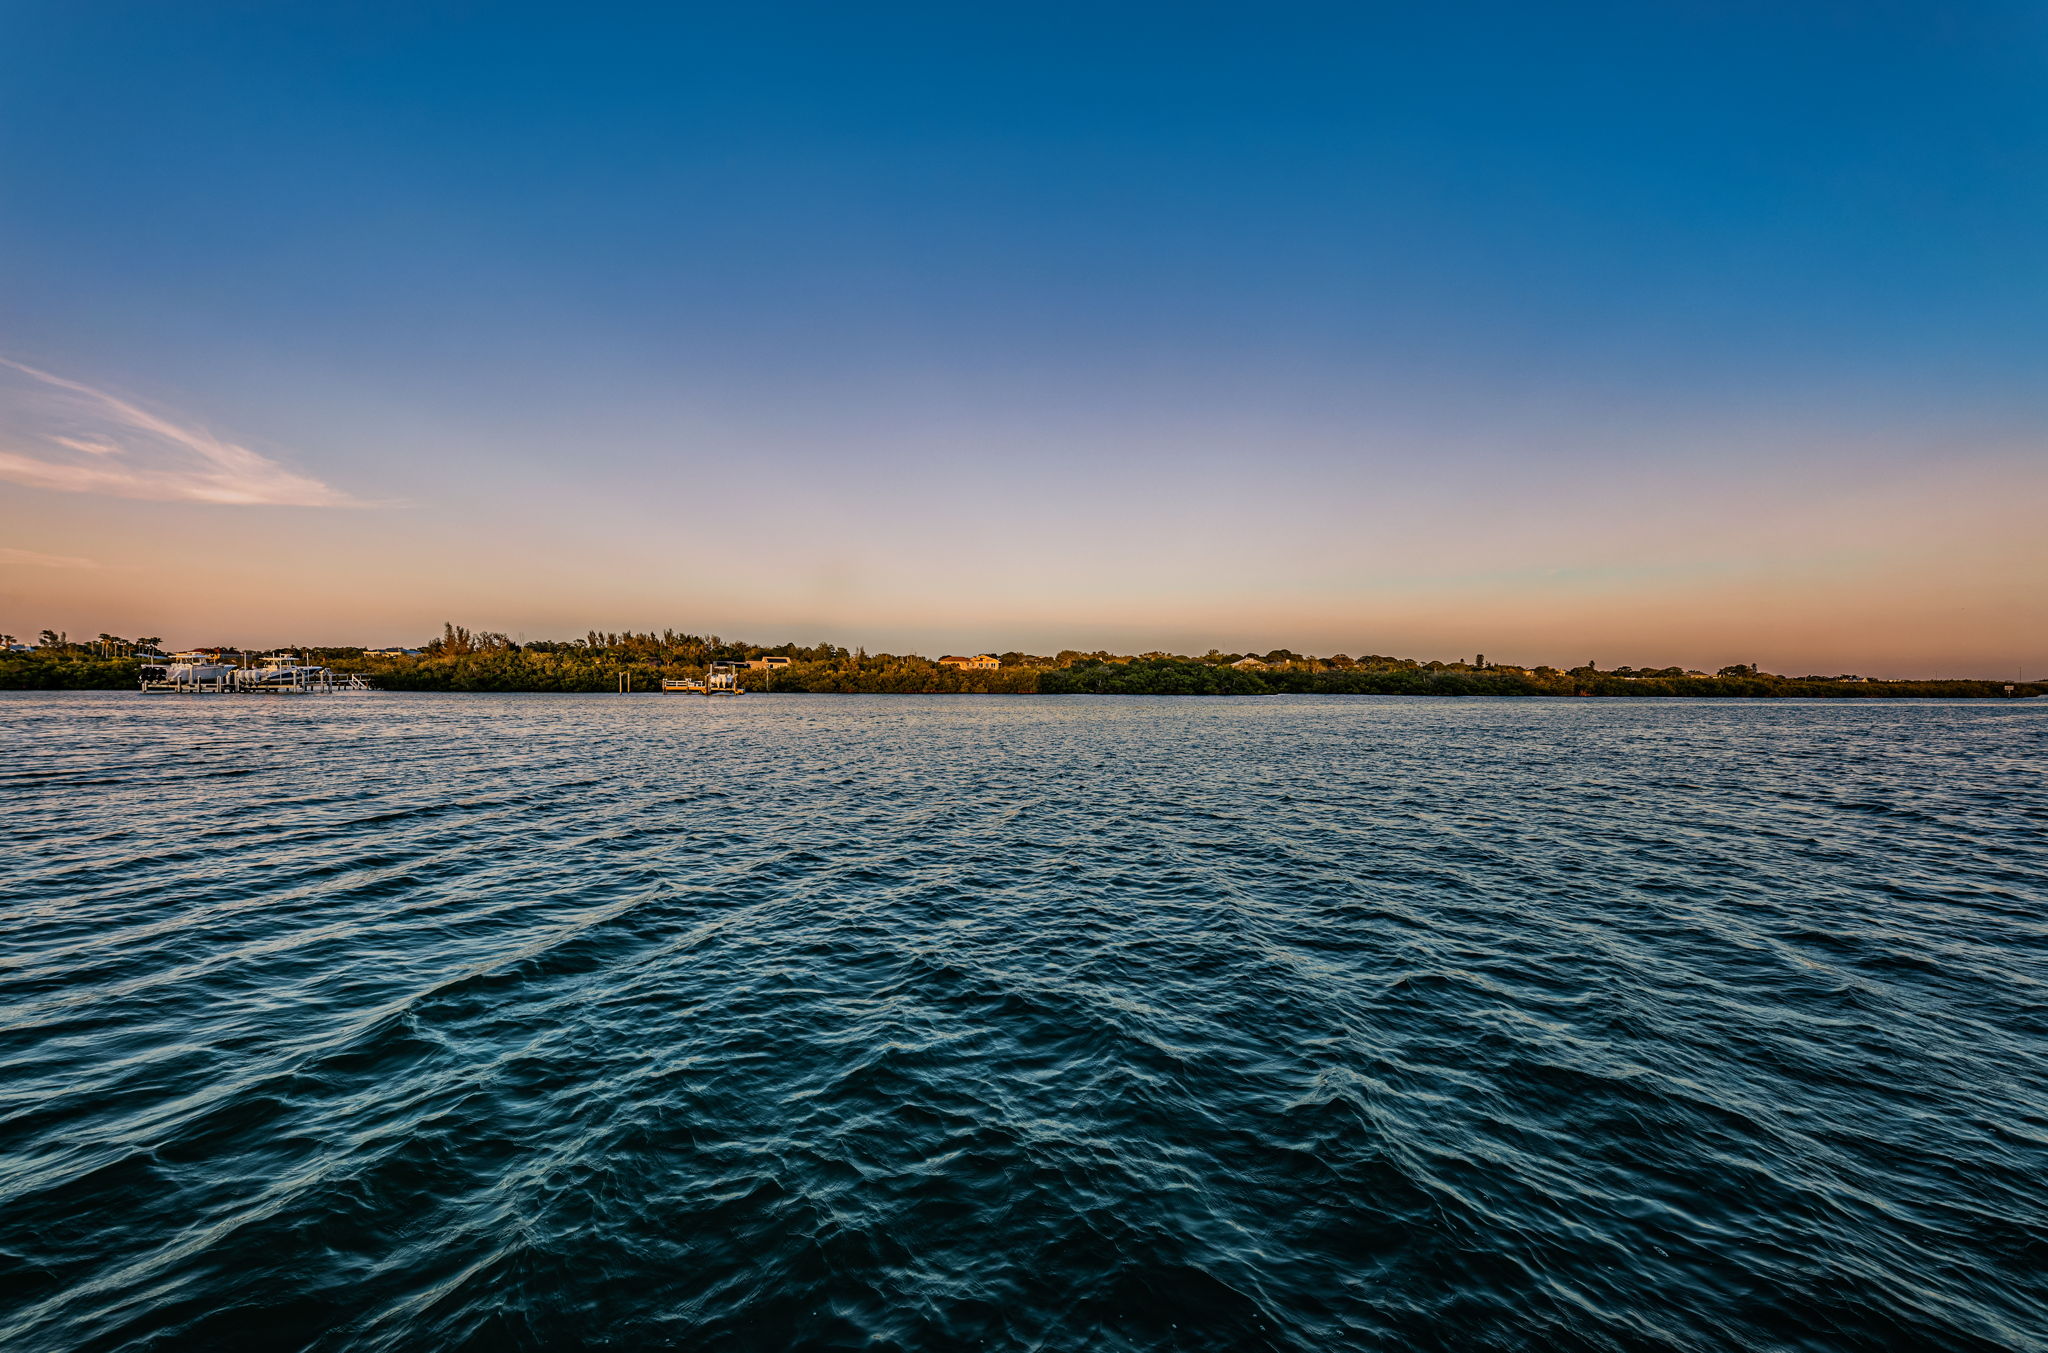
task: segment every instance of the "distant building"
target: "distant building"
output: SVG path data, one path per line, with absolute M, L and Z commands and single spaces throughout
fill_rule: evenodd
M 1230 664 L 1233 668 L 1248 669 L 1265 668 L 1270 665 L 1258 657 L 1248 655 Z
M 788 667 L 791 663 L 791 659 L 784 656 L 771 656 L 768 657 L 746 660 L 742 665 L 749 670 L 778 670 Z
M 386 657 L 411 656 L 418 656 L 422 650 L 394 647 L 390 648 L 368 649 L 364 650 L 365 656 Z
M 961 670 L 992 670 L 1000 667 L 1000 659 L 994 655 L 985 654 L 972 657 L 953 655 L 942 656 L 938 661 L 939 664 Z

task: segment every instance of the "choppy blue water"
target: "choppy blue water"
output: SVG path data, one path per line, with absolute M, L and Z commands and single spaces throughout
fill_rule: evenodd
M 0 1346 L 14 1353 L 83 1349 L 2044 1349 L 2048 1334 L 2048 707 L 1991 703 L 847 697 L 388 696 L 293 699 L 0 696 Z

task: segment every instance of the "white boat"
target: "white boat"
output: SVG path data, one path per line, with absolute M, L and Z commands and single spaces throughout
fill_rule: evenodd
M 259 658 L 253 668 L 244 669 L 237 673 L 236 684 L 245 689 L 270 688 L 274 689 L 297 688 L 320 683 L 328 670 L 321 666 L 305 665 L 298 654 L 274 654 Z
M 307 663 L 297 654 L 281 653 L 259 658 L 256 666 L 236 673 L 236 689 L 247 692 L 258 693 L 365 691 L 373 688 L 359 674 L 337 673 L 327 666 Z
M 175 654 L 167 673 L 172 680 L 207 683 L 221 681 L 237 669 L 237 664 L 222 661 L 217 655 L 195 652 Z
M 230 689 L 238 665 L 221 660 L 217 654 L 195 651 L 176 653 L 161 664 L 148 664 L 140 669 L 140 684 L 143 692 L 222 692 Z
M 164 673 L 155 686 L 172 690 L 226 690 L 236 671 L 236 663 L 224 663 L 218 653 L 202 653 L 196 649 L 187 653 L 171 653 L 169 662 L 159 669 Z M 142 685 L 149 689 L 153 682 L 144 681 Z M 142 671 L 151 671 L 149 666 Z

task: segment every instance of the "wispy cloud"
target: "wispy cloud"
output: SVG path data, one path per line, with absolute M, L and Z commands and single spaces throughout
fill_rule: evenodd
M 317 479 L 295 472 L 254 451 L 152 413 L 94 387 L 0 357 L 0 480 L 47 489 L 144 499 L 242 505 L 347 507 L 364 504 Z
M 64 569 L 97 569 L 101 567 L 98 561 L 82 557 L 55 555 L 11 547 L 0 547 L 0 565 L 16 565 Z

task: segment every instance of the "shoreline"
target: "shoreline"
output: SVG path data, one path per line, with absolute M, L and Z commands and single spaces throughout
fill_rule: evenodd
M 1973 702 L 2026 703 L 2048 699 L 2048 690 L 2021 689 L 2012 694 L 1957 693 L 1835 694 L 1793 690 L 1772 694 L 1742 694 L 1638 692 L 1344 691 L 1179 692 L 1104 691 L 848 690 L 747 690 L 745 695 L 773 697 L 795 696 L 921 698 L 1094 698 L 1193 700 L 1307 697 L 1361 699 L 1566 701 L 1579 700 L 1738 703 L 1864 703 L 1868 704 Z M 593 689 L 573 690 L 377 687 L 358 695 L 401 696 L 645 697 L 682 694 L 651 689 L 625 691 Z M 0 686 L 0 694 L 77 694 L 118 696 L 146 694 L 128 686 Z M 147 693 L 152 700 L 225 699 L 212 692 Z M 703 697 L 693 694 L 678 700 L 686 704 Z
M 1019 654 L 965 668 L 918 657 L 814 650 L 772 660 L 772 651 L 693 653 L 596 644 L 562 649 L 495 647 L 400 655 L 306 648 L 310 660 L 343 675 L 357 674 L 381 692 L 665 695 L 663 681 L 704 677 L 708 661 L 723 663 L 740 690 L 750 694 L 1255 696 L 1289 694 L 1596 699 L 1930 699 L 2011 700 L 2048 696 L 2048 683 L 1957 678 L 1902 680 L 1776 675 L 1741 666 L 1710 675 L 1666 669 L 1528 668 L 1384 658 L 1228 662 L 1156 655 L 1122 659 L 1096 654 L 1018 660 Z M 100 657 L 74 649 L 0 655 L 0 690 L 137 690 L 144 663 L 136 657 Z

